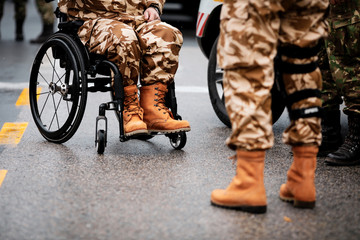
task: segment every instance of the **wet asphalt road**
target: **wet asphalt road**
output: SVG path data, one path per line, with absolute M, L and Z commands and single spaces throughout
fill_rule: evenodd
M 281 134 L 288 122 L 286 111 L 274 126 L 275 146 L 266 153 L 265 184 L 267 190 L 268 210 L 263 216 L 212 207 L 209 202 L 210 193 L 213 189 L 226 187 L 235 173 L 235 167 L 228 157 L 234 154 L 223 143 L 231 131 L 219 121 L 213 112 L 206 89 L 206 69 L 207 61 L 200 51 L 194 39 L 194 30 L 183 29 L 185 40 L 176 81 L 179 113 L 191 123 L 192 131 L 187 134 L 188 140 L 182 151 L 173 150 L 167 138 L 159 136 L 147 141 L 134 140 L 123 143 L 118 142 L 118 126 L 114 114 L 108 113 L 110 133 L 105 155 L 98 155 L 94 146 L 95 120 L 99 103 L 109 101 L 109 93 L 90 93 L 84 118 L 79 129 L 73 138 L 61 145 L 46 142 L 37 131 L 28 106 L 15 107 L 15 103 L 23 88 L 27 86 L 31 64 L 39 46 L 29 45 L 28 40 L 37 36 L 41 29 L 40 20 L 35 10 L 33 1 L 29 1 L 25 35 L 26 41 L 18 43 L 14 41 L 13 5 L 6 1 L 6 10 L 1 24 L 0 57 L 0 123 L 11 122 L 30 122 L 19 144 L 15 145 L 0 145 L 0 170 L 8 170 L 0 188 L 0 240 L 15 239 L 360 239 L 360 167 L 328 167 L 323 162 L 323 158 L 319 157 L 316 180 L 317 192 L 317 201 L 315 210 L 301 210 L 279 200 L 278 191 L 280 186 L 286 179 L 286 172 L 291 163 L 290 149 L 281 143 Z M 343 117 L 344 135 L 346 130 Z

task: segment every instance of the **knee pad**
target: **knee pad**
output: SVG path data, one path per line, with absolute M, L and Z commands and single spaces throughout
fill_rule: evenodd
M 318 54 L 321 45 L 317 44 L 316 46 L 303 48 L 293 45 L 283 46 L 279 48 L 278 52 L 279 56 L 277 65 L 282 76 L 283 73 L 288 74 L 303 74 L 310 73 L 316 70 L 318 66 L 317 61 L 312 61 L 308 63 L 304 64 L 297 64 L 283 61 L 281 56 L 285 56 L 289 58 L 298 59 L 310 59 Z M 312 97 L 321 98 L 321 91 L 318 89 L 303 89 L 290 94 L 285 96 L 286 105 L 288 110 L 290 119 L 292 120 L 296 120 L 300 118 L 321 117 L 322 113 L 322 108 L 318 106 L 315 106 L 307 108 L 295 109 L 291 109 L 292 105 L 297 102 Z M 285 93 L 284 83 L 281 77 L 279 84 L 283 86 L 282 87 Z

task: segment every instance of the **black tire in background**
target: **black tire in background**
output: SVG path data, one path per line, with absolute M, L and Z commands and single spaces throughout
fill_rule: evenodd
M 217 48 L 218 38 L 214 43 L 211 50 L 209 58 L 208 67 L 208 87 L 210 99 L 213 108 L 217 116 L 226 126 L 231 127 L 230 119 L 229 118 L 225 106 L 225 100 L 223 90 L 223 71 L 217 63 Z
M 223 90 L 223 70 L 218 66 L 217 61 L 217 48 L 218 38 L 213 44 L 209 58 L 208 69 L 208 86 L 209 94 L 212 106 L 217 116 L 226 126 L 231 127 L 231 123 L 227 112 L 225 106 L 225 100 Z M 271 91 L 272 97 L 272 112 L 273 124 L 279 119 L 282 114 L 284 110 L 285 106 L 281 93 L 278 89 L 275 83 Z

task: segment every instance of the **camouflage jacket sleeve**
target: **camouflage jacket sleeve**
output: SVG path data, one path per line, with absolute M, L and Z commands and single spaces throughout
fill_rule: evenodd
M 164 4 L 165 4 L 165 0 L 147 0 L 146 2 L 146 6 L 149 7 L 153 6 L 158 8 L 160 12 L 161 13 L 162 13 Z

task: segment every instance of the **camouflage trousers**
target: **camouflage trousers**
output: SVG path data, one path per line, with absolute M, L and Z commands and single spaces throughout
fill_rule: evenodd
M 328 5 L 328 0 L 278 1 L 251 0 L 247 1 L 225 1 L 221 13 L 221 26 L 218 50 L 218 62 L 224 70 L 224 85 L 225 103 L 232 125 L 232 132 L 227 141 L 228 146 L 233 149 L 256 150 L 264 150 L 273 146 L 274 140 L 272 128 L 271 99 L 270 91 L 274 82 L 274 58 L 277 53 L 277 45 L 295 45 L 299 47 L 312 47 L 316 45 L 318 40 L 327 35 L 327 25 L 323 18 Z M 320 145 L 321 139 L 321 133 L 320 118 L 316 117 L 293 119 L 283 134 L 283 142 L 292 145 Z M 318 89 L 322 87 L 320 70 L 318 68 L 313 72 L 301 74 L 283 74 L 283 80 L 287 94 L 291 94 L 297 91 L 309 88 Z M 298 101 L 292 105 L 292 109 L 308 108 L 315 106 L 321 106 L 321 99 L 313 97 Z M 317 60 L 317 56 L 308 59 L 288 58 L 282 55 L 282 61 L 295 64 L 306 64 Z
M 342 98 L 343 96 L 345 106 L 344 111 L 345 114 L 360 114 L 360 45 L 359 41 L 360 37 L 360 22 L 344 26 L 335 29 L 330 21 L 330 26 L 331 26 L 328 39 L 325 42 L 320 57 L 320 66 L 323 78 L 323 92 L 322 90 L 323 107 L 330 110 L 335 110 L 339 109 L 339 105 L 343 102 Z
M 14 17 L 16 21 L 24 21 L 26 16 L 26 6 L 27 0 L 13 0 L 14 4 L 15 13 L 15 17 Z M 0 0 L 0 20 L 2 19 L 3 13 L 4 4 L 5 0 Z
M 55 17 L 54 15 L 54 11 L 52 3 L 48 3 L 43 0 L 36 0 L 36 2 L 37 8 L 40 14 L 42 21 L 44 25 L 52 25 L 54 22 Z
M 142 85 L 150 85 L 156 83 L 162 83 L 167 84 L 173 81 L 178 65 L 179 52 L 183 42 L 182 34 L 179 30 L 166 23 L 159 21 L 144 22 L 138 25 L 133 23 L 129 23 L 111 19 L 98 19 L 86 21 L 79 31 L 79 36 L 83 43 L 89 48 L 90 52 L 105 55 L 107 59 L 115 63 L 118 67 L 123 76 L 124 86 L 137 84 L 139 77 Z

